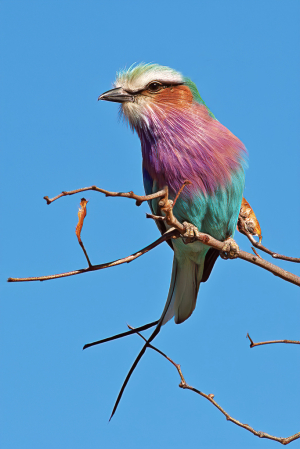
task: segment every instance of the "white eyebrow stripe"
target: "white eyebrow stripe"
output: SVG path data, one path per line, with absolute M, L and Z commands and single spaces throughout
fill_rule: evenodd
M 143 90 L 149 83 L 153 81 L 157 81 L 163 84 L 180 84 L 184 82 L 183 76 L 179 73 L 173 70 L 166 67 L 160 66 L 154 66 L 149 68 L 146 67 L 145 72 L 138 71 L 135 76 L 135 68 L 131 71 L 119 74 L 121 75 L 116 79 L 115 87 L 121 87 L 125 89 L 133 92 L 137 92 Z

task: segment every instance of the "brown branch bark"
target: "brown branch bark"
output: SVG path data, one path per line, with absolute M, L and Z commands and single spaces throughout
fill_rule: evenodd
M 177 229 L 165 234 L 154 242 L 141 250 L 127 257 L 103 264 L 93 265 L 87 268 L 53 275 L 36 277 L 15 278 L 9 277 L 7 282 L 18 282 L 41 281 L 56 279 L 80 274 L 92 271 L 95 271 L 111 267 L 130 262 L 141 256 L 170 238 L 175 238 L 181 236 Z M 298 286 L 300 286 L 300 277 L 281 268 L 267 261 L 259 256 L 256 256 L 247 252 L 240 250 L 237 257 L 260 267 L 285 280 Z M 204 233 L 200 233 L 194 239 L 199 241 L 222 252 L 223 243 Z M 185 231 L 185 228 L 178 222 L 180 225 Z
M 15 278 L 10 277 L 7 281 L 10 282 L 21 282 L 40 281 L 44 281 L 66 277 L 72 276 L 93 271 L 95 271 L 108 268 L 126 263 L 129 263 L 134 260 L 141 256 L 167 240 L 178 236 L 177 230 L 171 229 L 168 231 L 158 239 L 149 245 L 145 247 L 139 251 L 133 254 L 117 260 L 110 262 L 96 265 L 92 265 L 87 268 L 72 271 L 58 274 L 37 277 Z
M 277 437 L 261 431 L 256 430 L 247 424 L 242 423 L 236 419 L 232 417 L 214 400 L 214 394 L 207 394 L 187 384 L 182 372 L 180 365 L 176 363 L 164 353 L 157 348 L 151 344 L 148 344 L 148 347 L 154 350 L 160 354 L 170 362 L 176 369 L 180 377 L 181 381 L 179 385 L 180 388 L 189 390 L 205 398 L 211 403 L 225 416 L 228 421 L 230 421 L 238 426 L 243 428 L 256 436 L 260 438 L 264 438 L 279 442 L 284 445 L 286 445 L 300 438 L 300 432 L 288 437 Z M 146 343 L 148 341 L 138 332 L 136 332 Z M 132 331 L 135 328 L 128 326 Z
M 77 189 L 70 191 L 64 191 L 60 194 L 50 199 L 49 199 L 48 195 L 44 197 L 48 205 L 60 198 L 64 196 L 68 196 L 76 194 L 82 192 L 86 191 L 90 191 L 90 190 L 99 192 L 104 194 L 108 197 L 122 197 L 134 199 L 136 200 L 136 204 L 137 206 L 141 205 L 144 201 L 146 201 L 157 198 L 163 197 L 167 192 L 164 190 L 159 191 L 151 195 L 143 196 L 136 195 L 133 191 L 127 192 L 114 192 L 99 188 L 95 186 L 88 187 Z
M 141 205 L 144 201 L 149 201 L 158 198 L 162 198 L 159 205 L 166 216 L 165 218 L 167 223 L 172 222 L 172 226 L 179 230 L 181 233 L 185 233 L 185 228 L 174 216 L 172 211 L 173 201 L 168 199 L 168 188 L 167 186 L 162 190 L 150 195 L 146 195 L 142 196 L 134 194 L 132 191 L 128 192 L 114 192 L 99 188 L 96 186 L 91 186 L 70 191 L 64 191 L 60 194 L 50 199 L 49 199 L 48 195 L 44 197 L 48 205 L 60 198 L 64 196 L 74 195 L 75 194 L 91 190 L 99 192 L 104 194 L 108 197 L 119 197 L 135 199 L 137 206 Z M 179 192 L 175 200 L 177 199 L 182 190 L 186 185 L 190 183 L 189 181 L 185 181 Z
M 260 267 L 285 280 L 298 286 L 300 286 L 300 277 L 285 270 L 273 264 L 258 256 L 256 256 L 247 252 L 240 250 L 237 257 Z M 206 234 L 202 234 L 196 239 L 203 243 L 208 245 L 221 251 L 223 246 L 223 242 L 218 241 L 212 237 Z
M 256 346 L 260 346 L 263 345 L 280 343 L 291 344 L 299 344 L 300 346 L 300 341 L 288 340 L 276 340 L 266 341 L 255 343 L 253 341 L 248 333 L 247 332 L 246 338 L 248 338 L 250 342 L 250 348 L 252 348 Z
M 89 267 L 90 268 L 92 268 L 92 265 L 90 261 L 89 257 L 82 241 L 80 241 L 79 244 L 81 247 L 87 260 Z
M 174 226 L 174 216 L 170 215 L 170 208 L 173 204 L 172 200 L 168 200 L 168 188 L 166 187 L 162 190 L 150 195 L 146 195 L 142 196 L 134 194 L 134 192 L 114 192 L 103 189 L 96 186 L 87 187 L 68 191 L 64 191 L 60 194 L 50 199 L 47 195 L 44 198 L 48 205 L 62 197 L 72 195 L 90 190 L 99 192 L 104 194 L 108 197 L 122 197 L 135 199 L 138 206 L 141 205 L 144 201 L 148 201 L 157 198 L 165 198 L 165 200 L 162 204 L 167 203 L 165 205 L 167 213 L 167 223 L 169 218 L 172 222 L 174 227 L 179 230 L 183 231 L 182 225 L 177 221 L 177 226 Z M 248 238 L 254 246 L 270 255 L 274 258 L 293 262 L 300 263 L 300 258 L 297 258 L 281 255 L 270 250 L 260 243 L 256 241 L 252 235 L 246 230 L 245 220 L 240 214 L 239 219 L 239 231 L 248 237 Z M 183 188 L 191 182 L 185 181 L 183 184 L 174 201 L 175 203 Z
M 173 214 L 173 201 L 168 198 L 168 186 L 162 190 L 151 195 L 140 196 L 133 193 L 132 191 L 124 193 L 120 192 L 113 192 L 93 186 L 71 191 L 65 191 L 51 199 L 44 197 L 49 204 L 61 197 L 78 193 L 89 190 L 94 190 L 103 193 L 107 196 L 122 197 L 135 199 L 138 206 L 143 202 L 151 200 L 155 198 L 161 198 L 158 204 L 164 216 L 160 218 L 165 221 L 167 225 L 178 231 L 178 233 L 172 234 L 174 238 L 185 235 L 186 230 L 185 226 L 179 222 Z M 20 278 L 9 278 L 7 282 L 42 281 L 75 275 L 90 271 L 94 271 L 129 262 L 144 254 L 166 240 L 170 235 L 166 239 L 165 234 L 161 238 L 137 253 L 110 263 L 97 265 L 92 265 L 87 268 L 49 276 Z M 300 277 L 285 270 L 269 262 L 258 256 L 239 250 L 237 257 L 256 265 L 287 281 L 296 285 L 300 286 Z M 203 243 L 220 251 L 223 250 L 224 243 L 217 240 L 207 234 L 198 232 L 194 239 Z M 255 247 L 264 247 L 258 243 L 254 239 L 246 230 L 240 232 L 245 233 Z M 158 219 L 158 217 L 147 214 L 148 218 Z M 179 192 L 189 183 L 186 180 Z

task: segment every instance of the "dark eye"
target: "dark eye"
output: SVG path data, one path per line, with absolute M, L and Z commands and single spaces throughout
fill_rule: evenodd
M 162 87 L 161 83 L 155 82 L 153 82 L 148 85 L 148 90 L 151 92 L 158 92 Z

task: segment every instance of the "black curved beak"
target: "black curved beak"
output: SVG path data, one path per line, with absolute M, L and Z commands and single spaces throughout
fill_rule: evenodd
M 110 90 L 102 94 L 98 97 L 98 100 L 103 100 L 108 101 L 121 103 L 128 102 L 134 102 L 134 95 L 131 94 L 127 92 L 122 88 L 117 88 Z

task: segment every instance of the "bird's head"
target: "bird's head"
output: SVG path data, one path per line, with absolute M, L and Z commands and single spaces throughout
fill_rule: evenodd
M 100 95 L 98 100 L 103 100 L 121 103 L 121 111 L 132 127 L 136 128 L 148 123 L 148 119 L 152 116 L 157 116 L 158 112 L 160 117 L 165 117 L 172 111 L 190 107 L 194 101 L 203 104 L 202 100 L 194 83 L 185 77 L 180 73 L 170 68 L 156 64 L 140 64 L 129 67 L 129 69 L 118 72 L 116 80 L 114 84 L 115 88 Z

